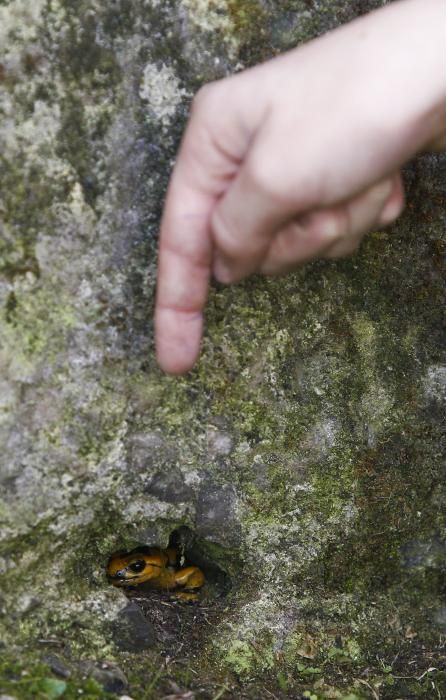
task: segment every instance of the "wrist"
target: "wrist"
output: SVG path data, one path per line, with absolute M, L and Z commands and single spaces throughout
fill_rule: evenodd
M 404 138 L 404 131 L 409 139 L 408 145 L 414 153 L 425 148 L 428 144 L 441 138 L 446 126 L 446 25 L 446 0 L 402 0 L 388 7 L 390 40 L 393 45 L 390 52 L 389 71 L 395 70 L 395 81 L 389 80 L 389 85 L 398 85 L 388 107 L 393 108 L 401 121 L 400 126 Z M 388 74 L 383 66 L 383 79 L 388 80 Z

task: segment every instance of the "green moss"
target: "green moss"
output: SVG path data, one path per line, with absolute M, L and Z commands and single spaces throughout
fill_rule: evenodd
M 260 647 L 258 642 L 254 643 L 246 641 L 235 639 L 230 645 L 225 657 L 225 663 L 239 676 L 246 680 L 253 676 L 271 669 L 274 665 L 274 658 L 272 652 L 269 648 Z
M 34 164 L 29 169 L 23 168 L 26 153 L 19 151 L 9 158 L 0 155 L 0 185 L 2 193 L 2 219 L 5 225 L 0 240 L 0 273 L 10 280 L 30 273 L 36 277 L 40 274 L 34 248 L 38 231 L 49 225 L 48 216 L 51 203 L 64 194 L 64 184 L 52 181 L 45 177 L 41 165 Z
M 83 195 L 87 204 L 93 206 L 97 198 L 103 191 L 100 176 L 99 169 L 106 154 L 102 150 L 102 141 L 112 120 L 113 112 L 108 101 L 103 100 L 98 96 L 94 111 L 90 108 L 87 115 L 83 99 L 73 95 L 66 98 L 62 104 L 61 124 L 57 154 L 69 163 L 82 187 Z
M 31 657 L 26 664 L 7 653 L 2 653 L 2 658 L 0 662 L 0 692 L 10 695 L 19 700 L 57 700 L 60 696 L 67 700 L 75 700 L 81 696 L 87 700 L 111 700 L 117 696 L 111 693 L 106 692 L 92 679 L 86 679 L 79 676 L 63 680 L 54 676 L 48 666 L 38 661 L 36 657 Z
M 48 360 L 55 359 L 60 352 L 64 349 L 68 333 L 76 324 L 76 313 L 73 306 L 73 301 L 65 294 L 58 293 L 53 289 L 36 284 L 31 291 L 25 288 L 22 292 L 18 290 L 14 293 L 14 308 L 7 309 L 6 317 L 7 323 L 4 327 L 3 336 L 8 342 L 9 353 L 14 367 L 21 364 L 25 367 L 32 362 L 44 357 Z
M 242 58 L 249 58 L 249 61 L 253 63 L 266 59 L 270 55 L 271 49 L 268 41 L 269 37 L 268 24 L 268 16 L 263 4 L 257 0 L 227 0 L 228 10 L 229 16 L 231 20 L 231 27 L 233 32 L 237 38 L 239 46 L 239 53 Z

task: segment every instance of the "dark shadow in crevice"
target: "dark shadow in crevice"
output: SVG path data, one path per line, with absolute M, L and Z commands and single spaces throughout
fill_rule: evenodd
M 228 594 L 232 587 L 231 579 L 227 572 L 222 569 L 211 557 L 209 553 L 209 546 L 207 542 L 201 541 L 190 528 L 183 526 L 171 532 L 169 540 L 169 546 L 175 549 L 178 553 L 180 557 L 184 557 L 184 566 L 191 565 L 198 566 L 204 574 L 206 579 L 206 588 L 211 589 L 215 596 L 224 596 Z

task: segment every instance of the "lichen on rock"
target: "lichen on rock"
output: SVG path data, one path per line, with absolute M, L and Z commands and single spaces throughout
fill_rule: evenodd
M 162 123 L 163 126 L 168 126 L 174 115 L 177 107 L 182 103 L 184 96 L 188 94 L 184 89 L 180 88 L 178 79 L 174 72 L 163 63 L 159 69 L 156 64 L 148 63 L 144 67 L 139 94 L 141 99 L 148 102 L 149 107 L 152 111 L 155 119 Z

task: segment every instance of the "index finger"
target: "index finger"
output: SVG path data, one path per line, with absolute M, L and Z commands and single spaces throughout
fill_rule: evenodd
M 163 370 L 172 374 L 181 374 L 192 367 L 198 355 L 203 326 L 203 318 L 202 311 L 206 302 L 210 275 L 211 255 L 211 242 L 208 233 L 209 212 L 212 210 L 213 200 L 196 190 L 181 175 L 181 168 L 173 177 L 169 191 L 162 223 L 159 254 L 157 294 L 155 313 L 155 324 L 156 346 L 158 361 Z
M 208 100 L 199 98 L 192 115 L 181 146 L 169 187 L 161 226 L 155 323 L 156 344 L 158 361 L 163 370 L 172 374 L 182 374 L 193 366 L 198 356 L 203 327 L 203 310 L 207 297 L 212 263 L 212 243 L 210 229 L 210 217 L 217 201 L 230 182 L 239 162 L 218 145 L 218 139 L 212 134 L 220 120 Z

